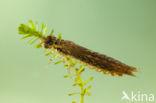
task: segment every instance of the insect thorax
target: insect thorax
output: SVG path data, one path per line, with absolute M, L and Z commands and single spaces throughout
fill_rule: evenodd
M 41 43 L 44 48 L 51 49 L 54 45 L 58 45 L 60 41 L 60 39 L 58 39 L 54 36 L 50 35 L 46 37 L 45 37 L 42 41 Z

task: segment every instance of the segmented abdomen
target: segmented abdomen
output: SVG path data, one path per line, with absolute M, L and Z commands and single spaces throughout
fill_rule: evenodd
M 57 51 L 65 55 L 67 55 L 76 59 L 82 63 L 90 68 L 97 70 L 97 71 L 105 73 L 105 74 L 109 74 L 122 76 L 123 74 L 132 75 L 130 76 L 135 76 L 132 72 L 138 71 L 136 69 L 136 68 L 129 66 L 119 61 L 105 55 L 95 52 L 83 47 L 76 44 L 70 41 L 64 40 L 60 40 L 60 42 L 56 45 L 54 47 Z

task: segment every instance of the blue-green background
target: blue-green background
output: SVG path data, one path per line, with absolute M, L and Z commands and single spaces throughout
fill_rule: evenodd
M 80 96 L 74 96 L 70 97 L 66 94 L 76 91 L 80 91 L 78 87 L 72 87 L 73 82 L 69 79 L 64 79 L 63 77 L 67 72 L 62 65 L 51 65 L 48 71 L 45 67 L 49 61 L 49 57 L 45 57 L 40 49 L 35 48 L 26 44 L 26 40 L 20 40 L 21 36 L 18 33 L 17 29 L 20 23 L 25 23 L 30 19 L 31 19 L 40 23 L 44 22 L 48 25 L 48 29 L 55 28 L 55 34 L 62 33 L 63 35 L 63 39 L 71 40 L 80 45 L 115 58 L 127 64 L 137 67 L 139 71 L 136 78 L 128 76 L 120 77 L 114 77 L 96 72 L 87 68 L 83 76 L 86 80 L 87 77 L 94 76 L 94 80 L 90 83 L 93 87 L 91 90 L 93 96 L 85 97 L 85 103 L 124 103 L 127 101 L 121 101 L 122 91 L 124 90 L 129 93 L 131 91 L 149 94 L 156 94 L 156 17 L 156 0 L 0 0 L 0 103 L 70 103 L 74 100 L 79 101 Z

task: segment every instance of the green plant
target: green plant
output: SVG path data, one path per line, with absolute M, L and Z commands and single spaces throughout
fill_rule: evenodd
M 35 25 L 32 20 L 29 20 L 29 26 L 24 24 L 20 24 L 19 29 L 18 27 L 19 34 L 23 35 L 22 39 L 26 39 L 29 38 L 31 39 L 27 42 L 32 45 L 37 41 L 40 40 L 42 41 L 35 45 L 36 48 L 45 48 L 45 50 L 43 51 L 45 54 L 45 56 L 50 56 L 50 60 L 48 65 L 50 65 L 52 63 L 53 59 L 59 58 L 59 61 L 58 61 L 53 64 L 56 64 L 63 63 L 65 68 L 67 68 L 68 72 L 68 74 L 63 77 L 68 78 L 72 78 L 74 79 L 74 83 L 73 86 L 77 86 L 80 87 L 80 92 L 76 92 L 68 94 L 70 96 L 79 94 L 81 97 L 80 103 L 84 103 L 84 96 L 86 95 L 90 96 L 92 94 L 88 91 L 91 89 L 91 85 L 87 86 L 88 82 L 89 82 L 94 78 L 92 77 L 84 81 L 82 79 L 81 75 L 84 71 L 85 69 L 83 65 L 79 64 L 78 64 L 77 60 L 75 60 L 72 58 L 68 56 L 64 55 L 62 55 L 58 52 L 52 48 L 48 49 L 42 44 L 46 41 L 43 41 L 48 37 L 47 32 L 47 28 L 46 24 L 42 24 L 42 27 L 40 32 L 39 29 L 38 24 L 36 21 Z M 61 39 L 61 34 L 58 34 L 57 39 Z M 52 29 L 51 33 L 49 35 L 53 36 L 54 30 Z M 71 73 L 70 69 L 73 69 L 74 71 L 74 73 Z M 72 103 L 76 103 L 74 100 Z
M 135 72 L 137 72 L 137 69 L 135 67 L 129 66 L 119 61 L 100 53 L 92 51 L 88 49 L 78 45 L 70 41 L 61 39 L 61 34 L 58 34 L 57 38 L 53 35 L 54 31 L 53 28 L 49 35 L 46 35 L 47 31 L 47 27 L 46 24 L 42 24 L 42 26 L 41 31 L 39 31 L 37 22 L 34 24 L 30 19 L 29 23 L 30 25 L 28 26 L 24 24 L 21 24 L 18 29 L 19 29 L 19 34 L 24 35 L 22 38 L 22 39 L 31 38 L 28 42 L 30 44 L 34 44 L 37 40 L 41 40 L 41 42 L 36 45 L 36 48 L 45 48 L 44 52 L 46 56 L 51 56 L 51 58 L 48 65 L 49 65 L 52 63 L 53 59 L 59 58 L 59 61 L 55 62 L 55 64 L 63 63 L 65 68 L 67 68 L 68 72 L 69 73 L 63 77 L 68 78 L 74 78 L 74 82 L 73 86 L 77 86 L 80 87 L 80 92 L 70 93 L 69 96 L 80 94 L 81 96 L 81 102 L 79 103 L 83 103 L 84 101 L 84 96 L 87 95 L 91 95 L 91 93 L 89 91 L 91 87 L 89 84 L 89 86 L 85 86 L 94 78 L 92 77 L 91 77 L 87 80 L 83 81 L 81 75 L 85 69 L 84 66 L 88 66 L 90 68 L 94 69 L 99 72 L 101 72 L 105 74 L 110 74 L 114 76 L 115 75 L 121 76 L 127 74 L 125 75 L 136 76 L 132 73 Z M 74 73 L 70 73 L 71 68 L 72 69 L 74 70 Z M 76 103 L 74 100 L 73 103 Z

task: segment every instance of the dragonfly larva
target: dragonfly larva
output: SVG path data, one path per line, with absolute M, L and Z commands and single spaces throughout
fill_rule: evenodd
M 100 53 L 92 51 L 86 48 L 76 44 L 74 42 L 67 40 L 59 39 L 54 36 L 50 35 L 50 36 L 45 37 L 42 41 L 44 48 L 51 49 L 53 48 L 54 49 L 59 53 L 62 55 L 67 56 L 73 57 L 72 58 L 77 60 L 84 65 L 88 66 L 89 68 L 94 69 L 99 72 L 102 72 L 106 74 L 110 74 L 114 76 L 115 75 L 121 76 L 125 74 L 133 76 L 136 76 L 131 72 L 135 72 L 138 70 L 135 67 L 129 66 L 119 61 Z

